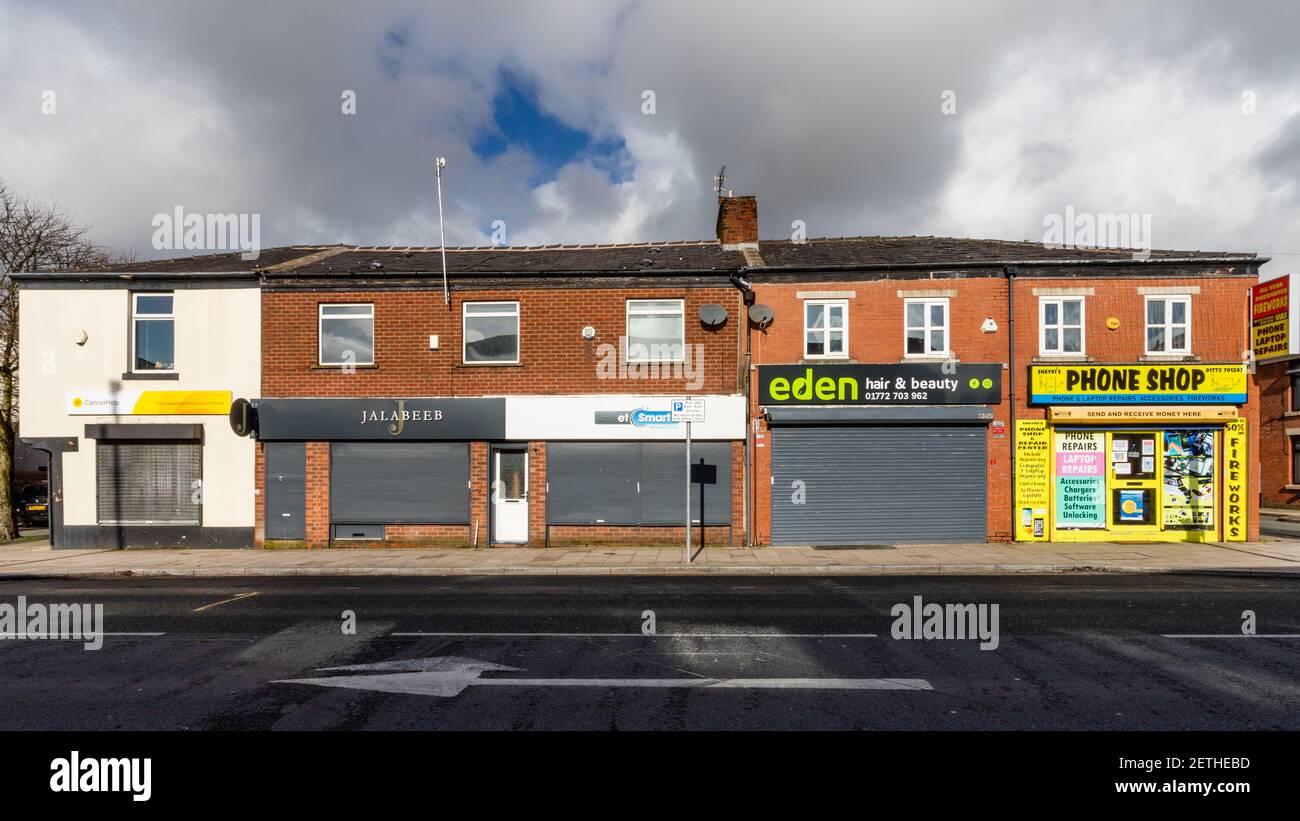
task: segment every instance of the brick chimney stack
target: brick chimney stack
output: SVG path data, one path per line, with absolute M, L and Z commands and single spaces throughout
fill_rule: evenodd
M 757 248 L 758 232 L 757 196 L 720 196 L 716 229 L 718 238 L 724 249 L 735 250 L 746 248 Z

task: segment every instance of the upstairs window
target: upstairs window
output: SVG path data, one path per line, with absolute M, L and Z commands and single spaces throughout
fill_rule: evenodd
M 626 320 L 627 354 L 628 362 L 684 362 L 684 301 L 680 299 L 661 299 L 657 300 L 628 300 Z
M 947 356 L 949 352 L 949 302 L 947 298 L 936 299 L 908 299 L 905 303 L 905 356 L 910 357 L 934 357 Z
M 1080 298 L 1042 298 L 1040 302 L 1040 355 L 1084 355 L 1084 300 Z
M 1147 296 L 1146 301 L 1146 353 L 1150 355 L 1171 354 L 1190 354 L 1190 334 L 1191 296 Z
M 133 352 L 132 357 L 132 370 L 138 372 L 171 372 L 175 370 L 174 298 L 172 293 L 132 293 Z
M 320 304 L 319 309 L 319 364 L 328 366 L 341 365 L 374 365 L 374 306 L 370 304 Z
M 519 302 L 468 302 L 463 304 L 463 363 L 468 364 L 519 364 Z
M 804 303 L 804 356 L 808 358 L 847 358 L 847 300 L 809 300 Z

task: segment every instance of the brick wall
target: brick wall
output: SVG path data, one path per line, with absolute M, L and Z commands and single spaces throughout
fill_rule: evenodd
M 1247 298 L 1255 278 L 1212 275 L 1180 278 L 1076 277 L 1050 279 L 1025 277 L 1015 279 L 1015 368 L 1003 371 L 1003 401 L 994 408 L 994 420 L 1006 423 L 1006 437 L 995 438 L 989 426 L 987 533 L 991 542 L 1011 539 L 1013 513 L 1011 391 L 1015 391 L 1016 419 L 1042 419 L 1047 409 L 1028 405 L 1029 368 L 1039 359 L 1038 291 L 1085 288 L 1085 343 L 1088 360 L 1100 363 L 1131 363 L 1143 360 L 1145 324 L 1143 288 L 1199 289 L 1192 297 L 1192 354 L 1202 362 L 1241 362 L 1242 351 L 1249 348 Z M 904 299 L 909 295 L 948 293 L 950 313 L 950 348 L 961 361 L 972 363 L 1010 363 L 1011 329 L 1008 322 L 1008 283 L 1001 277 L 974 277 L 966 279 L 905 279 L 866 281 L 807 280 L 796 284 L 756 284 L 757 300 L 774 308 L 775 323 L 753 337 L 753 364 L 785 364 L 801 362 L 803 338 L 802 291 L 852 291 L 856 295 L 849 302 L 849 362 L 896 364 L 904 360 Z M 770 542 L 771 432 L 763 424 L 754 451 L 752 499 L 756 542 Z M 1247 403 L 1240 411 L 1248 423 L 1248 446 L 1258 455 L 1260 399 L 1258 387 L 1252 380 Z M 1258 539 L 1258 509 L 1251 505 L 1249 539 Z M 998 325 L 997 332 L 985 333 L 980 327 L 987 317 Z M 751 388 L 751 407 L 758 413 L 756 377 Z M 1107 329 L 1108 318 L 1120 321 L 1117 330 Z
M 1297 364 L 1296 359 L 1259 366 L 1257 376 L 1260 388 L 1260 495 L 1262 504 L 1267 507 L 1300 507 L 1300 489 L 1288 489 L 1288 485 L 1300 484 L 1292 475 L 1291 464 L 1292 451 L 1287 429 L 1300 429 L 1300 414 L 1291 413 L 1290 378 L 1286 371 Z
M 1016 279 L 1016 391 L 1017 419 L 1045 419 L 1046 408 L 1029 406 L 1029 368 L 1038 357 L 1038 295 L 1049 289 L 1091 289 L 1085 296 L 1085 344 L 1088 360 L 1100 363 L 1140 363 L 1145 358 L 1145 299 L 1142 289 L 1163 289 L 1191 293 L 1191 349 L 1196 361 L 1207 363 L 1241 363 L 1243 351 L 1249 350 L 1249 296 L 1255 277 L 1211 275 L 1200 277 L 1162 278 L 1111 277 L 1103 278 Z M 1252 464 L 1260 452 L 1260 397 L 1257 379 L 1248 379 L 1248 402 L 1240 408 L 1240 415 L 1247 420 L 1247 444 Z M 1248 540 L 1258 540 L 1258 504 L 1249 504 Z M 1258 483 L 1258 473 L 1252 466 L 1246 474 L 1250 487 Z M 1118 319 L 1118 327 L 1112 330 L 1107 324 L 1109 319 Z M 1009 505 L 1004 515 L 1009 525 L 1011 512 Z
M 740 294 L 731 287 L 680 288 L 483 290 L 454 292 L 450 308 L 444 305 L 441 290 L 320 292 L 268 291 L 263 294 L 262 351 L 263 360 L 262 395 L 268 397 L 330 397 L 473 396 L 519 394 L 684 393 L 730 394 L 739 391 Z M 626 332 L 627 299 L 684 298 L 687 345 L 703 345 L 702 380 L 694 388 L 689 373 L 661 371 L 655 379 L 605 378 L 601 374 L 623 373 L 600 365 Z M 329 303 L 372 303 L 375 307 L 375 367 L 357 367 L 354 373 L 318 366 L 318 304 Z M 467 301 L 508 301 L 520 302 L 520 363 L 516 365 L 462 365 L 462 304 Z M 705 330 L 696 317 L 700 305 L 715 302 L 726 306 L 731 319 L 719 330 Z M 583 340 L 580 330 L 588 324 L 598 331 L 594 340 Z M 439 335 L 439 350 L 429 350 L 429 335 Z
M 263 395 L 269 397 L 363 397 L 599 394 L 603 393 L 690 394 L 727 394 L 739 391 L 743 306 L 734 287 L 696 287 L 457 290 L 448 309 L 439 290 L 268 291 L 263 294 Z M 686 340 L 701 372 L 663 369 L 652 378 L 639 378 L 606 359 L 625 333 L 627 299 L 684 299 Z M 468 546 L 474 542 L 476 520 L 478 545 L 487 547 L 490 537 L 490 442 L 471 442 L 471 511 L 468 525 L 388 525 L 383 542 L 347 541 L 347 546 Z M 354 372 L 318 367 L 318 305 L 322 303 L 372 303 L 375 307 L 375 367 L 358 367 Z M 462 365 L 462 304 L 467 301 L 518 301 L 520 305 L 520 364 L 504 366 Z M 308 443 L 307 544 L 314 547 L 329 544 L 329 442 Z M 529 545 L 542 546 L 546 540 L 546 442 L 529 442 Z M 558 536 L 564 543 L 673 542 L 672 528 L 567 527 Z M 743 541 L 743 444 L 733 444 L 733 537 Z M 697 310 L 706 302 L 725 305 L 731 318 L 720 330 L 705 330 L 697 320 Z M 590 342 L 580 336 L 584 324 L 595 327 L 598 335 Z M 710 542 L 726 541 L 727 530 L 708 530 Z M 440 335 L 439 350 L 429 350 L 429 335 Z M 259 446 L 259 501 L 264 478 Z M 264 508 L 258 508 L 258 527 L 264 528 Z
M 909 296 L 949 294 L 950 348 L 961 361 L 972 363 L 1007 363 L 1007 282 L 1001 278 L 986 277 L 952 280 L 803 281 L 797 284 L 756 284 L 757 302 L 771 306 L 777 319 L 764 332 L 755 331 L 752 345 L 754 365 L 800 363 L 803 355 L 803 301 L 797 293 L 820 291 L 852 291 L 856 295 L 848 301 L 848 362 L 894 364 L 904 361 L 904 304 Z M 988 454 L 988 539 L 1003 540 L 1010 538 L 1010 438 L 994 439 L 990 431 Z M 753 448 L 753 517 L 756 542 L 771 543 L 771 431 L 761 422 L 762 446 Z M 1003 374 L 1004 400 L 994 408 L 995 420 L 1009 421 L 1010 405 L 1006 400 L 1008 382 L 1006 370 Z M 996 333 L 984 333 L 980 328 L 986 318 L 993 318 L 999 325 Z M 758 386 L 755 372 L 751 392 L 751 405 L 758 413 Z

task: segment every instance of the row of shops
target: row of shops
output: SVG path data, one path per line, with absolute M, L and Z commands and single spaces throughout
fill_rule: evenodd
M 1030 368 L 1028 405 L 1013 420 L 1006 417 L 1000 364 L 838 365 L 761 367 L 759 391 L 766 425 L 758 446 L 770 451 L 771 541 L 775 544 L 852 544 L 904 542 L 984 541 L 989 519 L 1005 516 L 1008 509 L 990 501 L 1011 496 L 1014 539 L 1021 541 L 1243 541 L 1248 533 L 1246 419 L 1238 412 L 1248 399 L 1246 368 L 1239 364 L 1115 365 L 1049 365 Z
M 1247 376 L 1241 365 L 1136 366 L 1125 369 L 1156 381 L 1167 375 L 1197 379 L 1197 388 L 1117 393 L 1080 390 L 1064 382 L 1082 366 L 1049 366 L 1030 372 L 1032 418 L 1004 419 L 1002 366 L 962 363 L 946 375 L 941 364 L 766 366 L 758 368 L 759 413 L 750 426 L 741 396 L 703 396 L 704 421 L 693 423 L 688 492 L 684 423 L 671 421 L 672 397 L 638 395 L 363 399 L 271 398 L 236 404 L 233 432 L 214 412 L 230 407 L 231 392 L 141 391 L 131 410 L 192 417 L 197 423 L 86 423 L 82 437 L 34 443 L 71 458 L 82 445 L 90 458 L 63 462 L 57 480 L 94 493 L 97 528 L 75 527 L 62 534 L 75 546 L 104 546 L 103 538 L 149 544 L 235 545 L 255 538 L 250 528 L 205 528 L 203 477 L 241 464 L 231 450 L 257 447 L 256 474 L 244 482 L 257 499 L 261 541 L 322 544 L 404 540 L 423 543 L 516 544 L 681 540 L 689 491 L 692 519 L 705 543 L 743 544 L 745 521 L 745 438 L 752 431 L 755 474 L 765 475 L 772 545 L 852 545 L 905 542 L 982 542 L 992 517 L 1011 515 L 1016 541 L 1241 541 L 1247 537 L 1247 426 L 1240 414 Z M 69 414 L 91 413 L 104 398 L 72 396 Z M 1011 511 L 996 503 L 1013 493 Z

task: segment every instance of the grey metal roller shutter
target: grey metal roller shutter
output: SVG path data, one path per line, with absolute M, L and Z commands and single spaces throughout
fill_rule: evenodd
M 97 511 L 99 524 L 182 524 L 197 525 L 201 523 L 201 446 L 198 442 L 134 441 L 99 440 L 96 444 Z
M 599 524 L 637 525 L 640 520 L 640 505 L 637 492 L 638 450 L 636 443 L 616 442 L 589 443 L 577 442 L 554 442 L 547 445 L 548 521 L 555 524 Z
M 640 483 L 641 493 L 641 523 L 647 525 L 681 525 L 684 519 L 685 443 L 667 442 L 646 442 L 641 445 Z M 691 493 L 692 521 L 708 524 L 725 526 L 731 524 L 731 471 L 730 444 L 725 442 L 692 442 L 691 462 L 698 467 L 702 459 L 716 481 L 711 483 L 693 483 Z
M 466 443 L 382 442 L 332 443 L 330 478 L 331 521 L 338 523 L 371 524 L 430 523 L 465 524 L 469 519 L 469 447 Z
M 986 541 L 986 428 L 982 426 L 839 426 L 777 427 L 772 431 L 772 539 L 774 544 L 841 544 L 975 542 Z M 803 482 L 803 504 L 795 504 L 798 487 L 794 483 Z
M 267 539 L 305 539 L 305 443 L 265 443 L 265 526 Z

